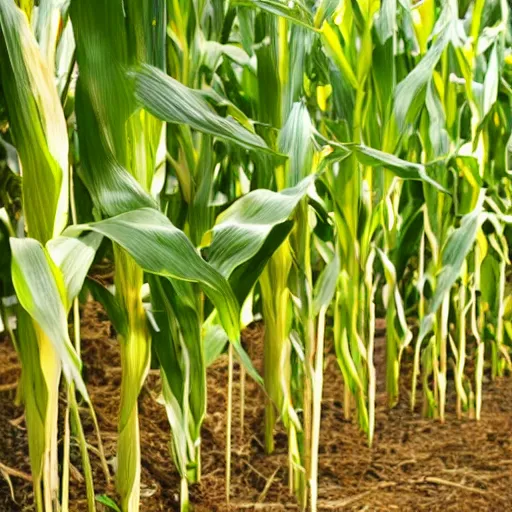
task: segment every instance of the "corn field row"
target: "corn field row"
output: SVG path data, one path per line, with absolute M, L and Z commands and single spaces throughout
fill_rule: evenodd
M 402 358 L 411 359 L 410 409 L 445 422 L 448 386 L 455 386 L 457 417 L 481 418 L 484 375 L 502 377 L 511 370 L 512 302 L 507 281 L 512 214 L 509 156 L 512 121 L 512 51 L 507 0 L 97 0 L 0 0 L 0 290 L 3 324 L 14 343 L 22 368 L 17 398 L 24 403 L 36 512 L 69 511 L 70 437 L 75 436 L 80 446 L 89 512 L 97 509 L 91 466 L 79 409 L 97 422 L 82 371 L 80 337 L 80 302 L 91 296 L 102 304 L 117 332 L 122 364 L 118 426 L 116 489 L 110 505 L 124 512 L 140 510 L 141 455 L 137 399 L 151 365 L 158 367 L 172 442 L 170 457 L 181 477 L 181 511 L 190 510 L 188 487 L 201 479 L 201 428 L 207 405 L 206 368 L 227 351 L 229 363 L 228 408 L 226 431 L 226 501 L 230 500 L 231 418 L 234 359 L 266 392 L 263 435 L 266 452 L 273 452 L 276 423 L 287 429 L 290 486 L 303 510 L 317 511 L 319 439 L 325 347 L 332 344 L 344 383 L 341 390 L 344 416 L 356 422 L 371 445 L 375 432 L 376 369 L 374 362 L 375 319 L 386 316 L 386 390 L 390 408 L 398 404 Z M 265 324 L 263 376 L 259 374 L 241 343 L 241 330 L 259 316 Z M 114 286 L 103 286 L 89 273 L 92 263 L 112 259 L 115 269 Z M 95 428 L 106 480 L 110 477 L 101 442 L 101 432 Z M 64 419 L 58 401 L 65 392 Z

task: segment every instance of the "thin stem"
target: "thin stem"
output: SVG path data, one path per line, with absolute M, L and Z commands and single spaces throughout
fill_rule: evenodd
M 441 422 L 444 423 L 445 419 L 446 392 L 447 380 L 447 354 L 448 322 L 448 317 L 450 301 L 450 294 L 448 293 L 445 297 L 442 304 L 439 319 L 438 331 L 439 333 L 439 367 L 438 378 L 439 400 L 439 417 Z
M 484 359 L 484 344 L 481 336 L 483 325 L 483 315 L 477 292 L 480 290 L 481 268 L 481 259 L 480 248 L 477 242 L 475 246 L 474 257 L 474 281 L 472 289 L 473 306 L 472 309 L 472 328 L 477 344 L 475 370 L 475 419 L 480 420 L 482 401 L 482 391 Z
M 288 430 L 288 458 L 287 456 L 288 464 L 288 486 L 289 494 L 293 495 L 294 491 L 295 483 L 294 485 L 295 479 L 295 470 L 293 460 L 293 454 L 295 449 L 294 444 L 294 430 L 292 426 Z
M 80 324 L 80 320 L 79 301 L 76 297 L 73 302 L 73 310 L 74 332 L 74 346 L 76 351 L 79 356 L 81 352 L 81 341 Z
M 231 469 L 231 441 L 232 419 L 232 407 L 233 395 L 232 391 L 233 385 L 233 347 L 231 343 L 229 343 L 228 354 L 228 378 L 227 401 L 226 437 L 226 447 L 225 452 L 226 466 L 225 470 L 226 476 L 225 488 L 226 498 L 226 503 L 229 504 L 230 500 Z
M 69 475 L 70 453 L 70 409 L 69 402 L 70 400 L 71 386 L 68 386 L 67 393 L 67 401 L 65 410 L 64 425 L 63 453 L 62 464 L 62 489 L 61 508 L 61 512 L 68 512 L 69 506 Z
M 371 447 L 373 441 L 375 426 L 375 411 L 376 389 L 376 373 L 374 363 L 374 348 L 375 326 L 375 305 L 370 295 L 369 306 L 369 325 L 368 348 L 367 347 L 368 355 L 368 417 L 369 415 L 368 424 L 368 438 L 369 444 Z
M 72 78 L 73 74 L 74 67 L 76 63 L 76 48 L 73 52 L 73 53 L 72 57 L 70 61 L 70 65 L 67 72 L 66 81 L 60 95 L 60 102 L 64 107 L 65 103 L 68 93 Z
M 467 267 L 466 262 L 463 263 L 462 278 L 459 289 L 459 304 L 458 339 L 456 372 L 455 373 L 455 382 L 457 394 L 456 409 L 458 419 L 462 417 L 462 408 L 467 406 L 467 401 L 468 399 L 463 384 L 464 372 L 466 353 L 466 295 Z
M 393 290 L 391 288 L 387 306 L 386 319 L 387 330 L 386 328 L 386 389 L 388 397 L 388 403 L 389 407 L 393 407 L 398 403 L 399 389 L 399 375 L 398 352 L 396 333 L 393 323 L 396 317 L 396 309 L 393 294 Z
M 18 351 L 18 346 L 17 339 L 13 330 L 10 324 L 9 319 L 6 308 L 2 300 L 0 298 L 0 313 L 2 322 L 7 333 L 8 333 L 11 340 L 16 351 Z
M 66 418 L 65 427 L 69 431 L 69 410 L 71 405 L 75 429 L 78 433 L 79 442 L 86 486 L 86 492 L 89 512 L 93 512 L 96 510 L 95 503 L 95 498 L 94 485 L 87 443 L 85 437 L 76 401 L 74 384 L 72 382 L 68 388 L 68 401 L 66 409 Z M 77 297 L 73 302 L 74 345 L 77 353 L 80 355 L 81 349 L 79 302 Z M 100 437 L 98 446 L 101 462 L 106 465 L 106 461 L 103 450 L 103 446 Z M 92 404 L 88 404 L 93 415 L 95 427 L 99 438 L 99 430 L 97 427 L 97 423 Z M 68 472 L 64 474 L 63 487 L 65 483 L 69 485 L 69 468 L 67 468 Z M 68 446 L 68 453 L 64 455 L 64 463 L 69 463 L 69 444 Z M 67 497 L 68 491 L 67 488 L 65 496 Z
M 317 342 L 315 358 L 315 363 L 313 387 L 313 413 L 312 417 L 311 448 L 311 464 L 309 485 L 310 487 L 310 506 L 311 512 L 317 512 L 318 490 L 318 455 L 320 434 L 323 381 L 323 355 L 324 347 L 325 319 L 327 307 L 322 307 L 319 311 L 317 333 Z
M 497 376 L 503 376 L 503 371 L 504 367 L 502 357 L 503 357 L 502 348 L 504 337 L 504 326 L 505 304 L 504 298 L 505 294 L 506 268 L 506 260 L 501 256 L 499 267 L 500 268 L 499 291 L 498 302 L 499 300 L 497 319 L 496 338 L 495 342 L 498 362 L 497 362 L 496 367 L 493 372 L 493 378 Z
M 343 406 L 344 416 L 345 420 L 350 420 L 351 418 L 351 409 L 352 395 L 348 384 L 348 380 L 346 379 L 345 378 L 344 393 L 344 399 Z
M 308 201 L 303 201 L 297 210 L 297 233 L 295 237 L 296 252 L 300 259 L 299 267 L 304 271 L 298 273 L 298 288 L 300 292 L 301 308 L 301 322 L 303 327 L 305 350 L 304 375 L 303 404 L 303 465 L 305 469 L 305 475 L 299 473 L 299 498 L 301 506 L 305 510 L 308 498 L 308 484 L 311 480 L 311 464 L 313 409 L 314 396 L 315 362 L 315 353 L 318 349 L 315 331 L 315 324 L 313 310 L 313 300 L 312 296 L 313 282 L 311 263 L 311 253 L 310 240 L 311 234 L 308 216 Z
M 93 421 L 95 433 L 97 441 L 100 460 L 103 472 L 107 483 L 110 483 L 110 474 L 105 454 L 97 417 L 92 403 L 88 404 L 90 414 Z M 73 301 L 73 322 L 74 346 L 77 354 L 81 357 L 81 334 L 79 300 L 77 296 Z M 71 216 L 73 225 L 78 223 L 74 190 L 74 179 L 73 167 L 70 166 L 69 192 Z
M 425 234 L 423 231 L 420 242 L 418 272 L 419 294 L 418 321 L 420 325 L 423 320 L 425 311 L 425 299 L 423 291 L 423 285 L 425 261 Z M 416 404 L 417 382 L 420 371 L 420 362 L 421 342 L 419 337 L 415 344 L 412 380 L 412 385 L 410 407 L 413 412 Z
M 75 430 L 77 433 L 78 440 L 80 447 L 84 477 L 86 485 L 86 493 L 89 512 L 96 512 L 95 499 L 94 483 L 93 481 L 92 468 L 88 454 L 87 443 L 79 414 L 78 406 L 76 401 L 75 394 L 74 384 L 70 384 L 69 388 L 70 390 L 69 395 L 71 411 Z
M 246 371 L 244 366 L 240 364 L 240 434 L 243 439 L 244 434 L 245 416 L 245 398 L 246 376 Z

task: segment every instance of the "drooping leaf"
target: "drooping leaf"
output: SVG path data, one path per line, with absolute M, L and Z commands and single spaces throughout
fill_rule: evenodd
M 447 193 L 448 191 L 427 174 L 425 165 L 406 161 L 394 155 L 372 148 L 358 144 L 343 144 L 330 142 L 336 149 L 327 156 L 324 161 L 324 165 L 330 163 L 343 160 L 353 152 L 361 164 L 372 167 L 381 166 L 391 171 L 401 179 L 419 180 L 429 184 L 441 191 Z
M 419 339 L 424 339 L 433 325 L 434 316 L 441 305 L 445 297 L 459 276 L 466 257 L 473 247 L 477 236 L 478 231 L 484 219 L 482 215 L 482 209 L 485 197 L 485 189 L 482 189 L 478 202 L 474 210 L 463 217 L 460 227 L 454 230 L 450 235 L 442 251 L 442 269 L 436 279 L 436 285 L 433 297 L 430 303 L 428 313 L 420 326 Z
M 275 15 L 283 17 L 293 22 L 313 30 L 313 21 L 310 12 L 299 2 L 285 2 L 277 0 L 235 0 L 234 4 L 238 6 L 256 7 Z
M 27 311 L 19 306 L 17 316 L 18 327 L 17 332 L 19 355 L 23 370 L 21 376 L 20 389 L 22 393 L 21 399 L 25 405 L 25 413 L 27 428 L 30 433 L 28 438 L 32 475 L 33 480 L 40 485 L 44 466 L 44 458 L 46 450 L 46 433 L 45 429 L 47 413 L 47 406 L 51 391 L 46 385 L 44 372 L 41 367 L 41 359 L 38 340 L 38 334 L 33 320 Z
M 194 424 L 200 425 L 206 413 L 206 380 L 204 351 L 201 336 L 200 309 L 198 302 L 197 295 L 192 283 L 176 279 L 170 280 L 164 280 L 155 276 L 151 280 L 152 293 L 158 294 L 153 300 L 157 322 L 161 312 L 170 317 L 175 316 L 180 332 L 175 332 L 171 329 L 163 329 L 163 336 L 173 336 L 174 351 L 181 352 L 186 349 L 187 369 L 183 368 L 183 373 L 188 372 L 187 378 L 194 383 L 194 388 L 187 392 L 191 418 Z M 169 358 L 173 355 L 163 353 L 169 350 L 169 340 L 160 339 L 156 348 L 160 360 L 168 363 L 164 365 L 170 385 L 177 378 L 172 375 Z M 175 396 L 180 397 L 174 386 L 172 387 Z
M 82 238 L 70 238 L 62 236 L 56 238 L 49 241 L 47 245 L 47 249 L 52 259 L 59 268 L 63 275 L 67 301 L 66 308 L 69 312 L 73 300 L 79 293 L 82 287 L 88 271 L 101 242 L 102 236 L 95 233 L 91 233 Z
M 387 299 L 389 301 L 393 301 L 393 310 L 396 316 L 393 320 L 393 325 L 387 327 L 397 338 L 401 350 L 404 346 L 409 344 L 412 338 L 412 334 L 407 324 L 403 302 L 398 286 L 397 276 L 395 267 L 384 251 L 378 248 L 377 252 L 380 258 L 383 268 L 389 295 Z M 385 308 L 390 308 L 390 304 L 385 304 Z
M 290 217 L 298 203 L 305 195 L 315 177 L 311 176 L 301 181 L 296 187 L 286 189 L 279 193 L 268 190 L 260 189 L 253 191 L 239 199 L 229 208 L 219 215 L 217 222 L 212 231 L 212 242 L 210 246 L 209 259 L 210 264 L 226 277 L 230 276 L 235 268 L 251 259 L 259 250 L 274 227 L 285 222 Z
M 317 315 L 323 307 L 327 307 L 331 303 L 336 291 L 338 277 L 340 273 L 340 263 L 338 254 L 334 252 L 331 259 L 327 264 L 320 275 L 315 285 L 313 303 L 314 314 Z
M 440 306 L 444 297 L 460 274 L 463 263 L 468 253 L 473 247 L 479 229 L 483 221 L 482 213 L 482 209 L 485 197 L 485 190 L 482 190 L 477 204 L 474 210 L 462 218 L 460 227 L 453 231 L 449 237 L 442 252 L 442 269 L 440 273 L 437 277 L 437 286 L 429 309 L 431 313 L 435 312 Z
M 189 88 L 154 67 L 143 65 L 130 73 L 135 82 L 135 92 L 137 99 L 141 105 L 155 116 L 169 123 L 180 124 L 185 124 L 197 130 L 237 144 L 247 149 L 256 149 L 270 153 L 272 153 L 261 137 L 241 125 L 231 118 L 223 118 L 215 112 L 204 99 L 200 92 Z
M 70 11 L 76 42 L 77 61 L 80 71 L 76 89 L 76 110 L 80 155 L 80 175 L 87 187 L 98 211 L 113 216 L 136 208 L 157 206 L 149 194 L 155 166 L 155 159 L 163 124 L 148 113 L 135 111 L 137 107 L 130 82 L 126 77 L 126 69 L 141 59 L 147 59 L 155 65 L 161 65 L 163 59 L 155 46 L 159 38 L 151 36 L 149 43 L 143 23 L 153 27 L 154 34 L 163 29 L 160 2 L 138 2 L 114 0 L 110 2 L 73 0 Z
M 61 361 L 64 374 L 69 382 L 74 381 L 78 390 L 84 398 L 88 400 L 88 394 L 81 376 L 81 364 L 69 338 L 67 322 L 67 313 L 64 303 L 67 299 L 65 295 L 64 280 L 60 271 L 50 257 L 48 253 L 38 241 L 29 238 L 23 239 L 11 238 L 13 284 L 20 304 L 42 329 L 51 342 Z
M 174 279 L 197 282 L 208 296 L 217 309 L 222 324 L 242 361 L 255 380 L 260 381 L 259 377 L 246 353 L 242 349 L 239 338 L 239 305 L 227 280 L 212 266 L 203 260 L 184 233 L 175 227 L 162 213 L 150 208 L 142 208 L 113 217 L 99 222 L 69 227 L 64 234 L 68 236 L 78 235 L 83 231 L 91 230 L 106 236 L 127 251 L 139 266 L 147 272 Z

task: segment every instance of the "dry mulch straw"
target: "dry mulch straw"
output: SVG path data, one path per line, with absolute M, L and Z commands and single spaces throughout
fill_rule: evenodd
M 371 450 L 355 424 L 344 419 L 342 408 L 343 384 L 337 364 L 328 345 L 326 356 L 319 476 L 320 510 L 417 511 L 507 511 L 512 501 L 512 383 L 508 378 L 485 385 L 482 421 L 457 420 L 453 410 L 448 411 L 446 424 L 424 419 L 417 413 L 411 414 L 408 407 L 410 375 L 404 375 L 400 405 L 391 410 L 387 408 L 382 373 L 378 376 L 377 419 L 374 445 Z M 283 431 L 276 432 L 276 452 L 268 457 L 263 452 L 263 394 L 251 380 L 247 379 L 244 433 L 240 429 L 239 367 L 235 368 L 232 484 L 231 508 L 225 505 L 224 490 L 225 407 L 226 403 L 227 359 L 223 356 L 208 371 L 208 413 L 203 427 L 202 450 L 202 482 L 191 489 L 191 500 L 197 512 L 234 511 L 291 511 L 299 509 L 287 489 L 286 437 Z M 19 367 L 11 342 L 4 338 L 0 344 L 0 512 L 33 510 L 27 441 L 22 408 L 14 405 Z M 86 380 L 98 417 L 107 458 L 115 466 L 116 429 L 121 373 L 118 346 L 106 315 L 96 303 L 89 302 L 84 309 L 82 320 L 83 353 Z M 154 401 L 158 390 L 158 375 L 151 371 L 139 401 L 142 454 L 142 512 L 178 510 L 179 479 L 168 451 L 170 436 L 168 423 L 163 407 Z M 71 497 L 72 511 L 87 511 L 78 447 L 72 446 Z M 263 325 L 254 324 L 244 332 L 244 344 L 261 370 Z M 113 483 L 107 486 L 96 455 L 91 453 L 97 493 L 115 494 Z M 384 362 L 384 324 L 379 321 L 376 344 L 376 365 L 380 372 Z M 82 416 L 90 444 L 94 446 L 96 442 L 88 414 L 84 409 Z M 449 405 L 455 404 L 453 388 L 450 392 Z

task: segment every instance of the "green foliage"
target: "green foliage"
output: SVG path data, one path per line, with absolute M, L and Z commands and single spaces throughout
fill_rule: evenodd
M 246 373 L 265 389 L 265 450 L 274 450 L 274 426 L 282 420 L 288 436 L 289 484 L 302 508 L 317 511 L 317 483 L 324 349 L 334 352 L 343 378 L 343 414 L 356 420 L 371 444 L 375 434 L 376 369 L 373 356 L 376 313 L 386 316 L 386 386 L 390 407 L 398 404 L 402 359 L 413 359 L 411 408 L 415 409 L 420 389 L 425 415 L 445 420 L 448 378 L 456 385 L 456 415 L 480 416 L 487 357 L 492 379 L 511 371 L 512 319 L 507 283 L 512 202 L 509 157 L 512 57 L 508 3 L 504 2 L 398 2 L 394 0 L 317 1 L 253 0 L 118 0 L 24 1 L 3 0 L 0 7 L 0 292 L 2 321 L 17 310 L 16 348 L 22 365 L 20 392 L 25 404 L 36 511 L 69 510 L 69 435 L 60 462 L 58 446 L 59 386 L 63 375 L 74 422 L 80 420 L 75 390 L 89 403 L 81 368 L 77 296 L 91 296 L 103 305 L 119 337 L 123 370 L 120 392 L 117 487 L 119 503 L 102 494 L 95 501 L 124 512 L 139 511 L 141 460 L 137 399 L 151 364 L 161 372 L 161 397 L 172 435 L 171 454 L 181 478 L 181 511 L 190 510 L 188 485 L 201 479 L 201 428 L 207 409 L 206 369 L 228 351 L 228 423 L 226 427 L 226 500 L 230 500 L 231 416 L 234 353 L 241 364 L 242 389 Z M 241 329 L 260 312 L 265 325 L 263 377 L 259 375 L 241 343 Z M 90 265 L 107 255 L 115 265 L 114 284 L 107 288 L 97 280 Z M 79 429 L 88 489 L 88 509 L 96 508 L 83 430 Z M 74 344 L 68 335 L 68 316 L 72 308 L 75 324 Z M 332 324 L 332 339 L 326 338 L 326 323 Z M 470 358 L 475 371 L 465 371 Z

